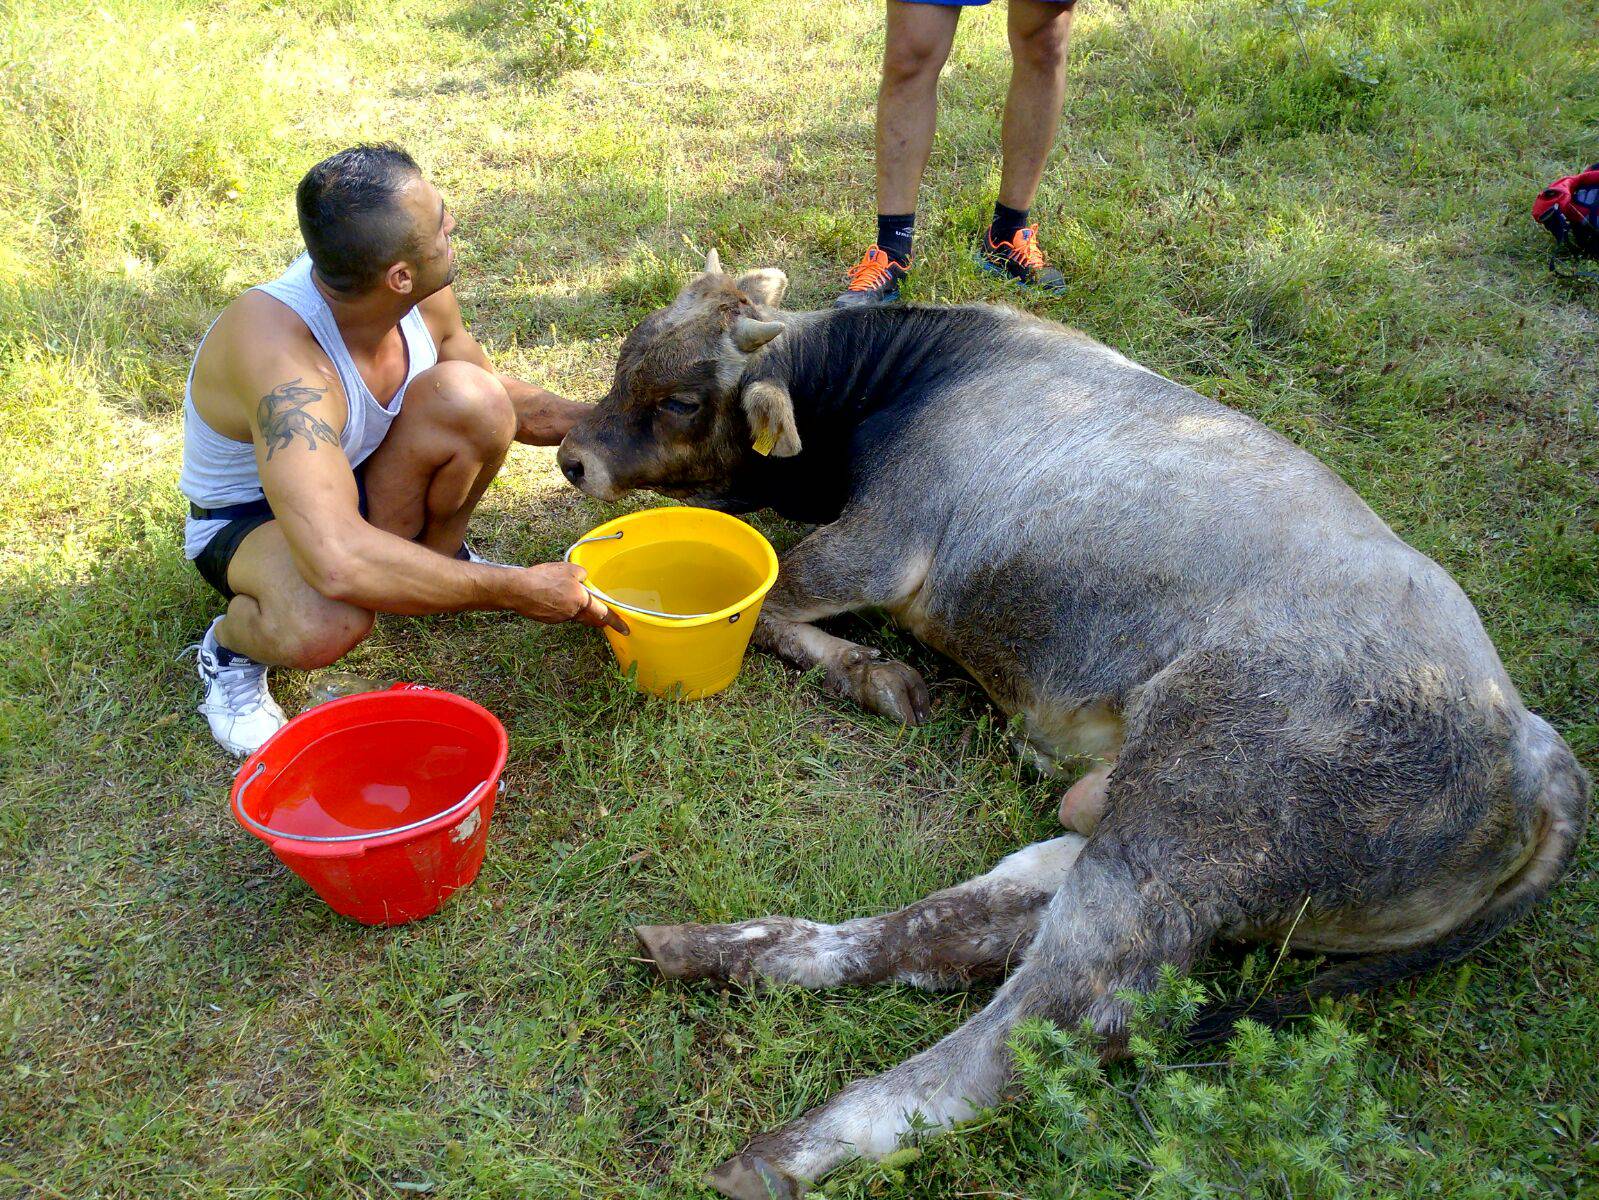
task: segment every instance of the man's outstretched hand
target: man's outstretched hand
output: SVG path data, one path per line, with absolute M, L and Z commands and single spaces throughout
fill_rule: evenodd
M 563 562 L 507 569 L 515 573 L 508 587 L 507 606 L 525 617 L 547 623 L 557 623 L 573 620 L 596 627 L 605 626 L 623 634 L 630 633 L 629 627 L 619 615 L 580 585 L 588 572 L 579 565 Z
M 592 406 L 571 401 L 534 385 L 502 376 L 517 416 L 516 440 L 528 445 L 557 446 L 575 424 L 592 411 Z

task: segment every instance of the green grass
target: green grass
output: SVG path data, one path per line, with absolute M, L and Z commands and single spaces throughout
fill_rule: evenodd
M 0 897 L 0 1196 L 291 1196 L 677 1196 L 742 1140 L 947 1032 L 985 998 L 909 992 L 724 994 L 652 984 L 630 959 L 629 922 L 795 913 L 837 918 L 907 902 L 1052 831 L 1053 791 L 1019 772 L 991 710 L 954 670 L 873 620 L 844 626 L 921 664 L 935 680 L 935 722 L 907 733 L 859 713 L 761 657 L 728 694 L 677 708 L 620 687 L 598 637 L 494 615 L 382 620 L 353 667 L 461 690 L 504 717 L 513 753 L 482 879 L 434 919 L 387 932 L 334 918 L 233 823 L 224 803 L 230 768 L 193 714 L 195 679 L 175 653 L 202 631 L 216 604 L 180 556 L 179 402 L 190 353 L 215 312 L 296 252 L 291 188 L 311 161 L 355 139 L 395 137 L 418 154 L 459 214 L 467 316 L 502 366 L 584 399 L 601 393 L 618 340 L 713 245 L 732 266 L 782 265 L 799 306 L 823 304 L 870 231 L 871 121 L 881 14 L 874 5 L 614 0 L 595 56 L 554 78 L 531 73 L 545 51 L 516 4 L 107 0 L 95 8 L 0 0 Z M 1353 0 L 1299 43 L 1264 4 L 1093 0 L 1080 13 L 1065 131 L 1037 210 L 1071 290 L 1036 307 L 1258 417 L 1327 461 L 1472 595 L 1524 696 L 1599 768 L 1599 421 L 1594 406 L 1599 294 L 1551 280 L 1527 208 L 1536 187 L 1599 156 L 1599 25 L 1581 0 Z M 1365 1073 L 1417 1152 L 1404 1172 L 1373 1184 L 1409 1195 L 1593 1195 L 1599 1171 L 1599 885 L 1588 845 L 1552 905 L 1467 962 L 1351 1006 Z M 1006 297 L 966 256 L 997 182 L 997 122 L 1005 81 L 1002 5 L 969 14 L 945 80 L 943 125 L 923 196 L 916 299 Z M 1003 1107 L 903 1169 L 846 1171 L 833 1194 L 932 1197 L 1027 1195 L 1037 1131 L 1027 1110 Z M 499 556 L 550 557 L 604 512 L 559 484 L 549 451 L 518 451 L 486 500 L 478 541 Z M 1205 973 L 1223 992 L 1253 986 L 1222 956 Z M 1361 47 L 1381 57 L 1368 84 L 1337 66 Z M 292 710 L 307 684 L 284 675 L 277 690 Z

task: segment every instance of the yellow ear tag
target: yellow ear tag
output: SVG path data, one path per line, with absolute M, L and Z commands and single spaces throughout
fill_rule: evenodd
M 776 433 L 767 428 L 758 434 L 753 444 L 754 451 L 763 456 L 769 456 L 775 446 L 777 439 Z

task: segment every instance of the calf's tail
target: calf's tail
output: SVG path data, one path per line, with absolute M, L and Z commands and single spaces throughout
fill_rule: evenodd
M 1501 885 L 1473 917 L 1435 941 L 1410 948 L 1360 957 L 1325 968 L 1300 990 L 1265 997 L 1253 1003 L 1227 1002 L 1205 1008 L 1189 1031 L 1188 1039 L 1198 1044 L 1227 1038 L 1236 1022 L 1246 1017 L 1270 1026 L 1306 1013 L 1317 998 L 1345 995 L 1382 986 L 1464 957 L 1493 938 L 1543 900 L 1570 864 L 1587 822 L 1591 782 L 1566 744 L 1542 718 L 1528 712 L 1512 752 L 1512 796 L 1519 809 L 1531 810 L 1535 833 L 1532 852 L 1521 868 Z

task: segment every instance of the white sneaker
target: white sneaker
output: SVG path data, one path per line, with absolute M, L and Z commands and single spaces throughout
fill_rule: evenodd
M 196 711 L 207 718 L 212 734 L 220 745 L 231 754 L 242 757 L 252 754 L 287 722 L 287 717 L 267 689 L 267 666 L 237 654 L 226 667 L 220 663 L 215 632 L 220 616 L 209 627 L 202 642 L 188 648 L 196 653 L 198 676 L 206 688 L 205 699 Z

